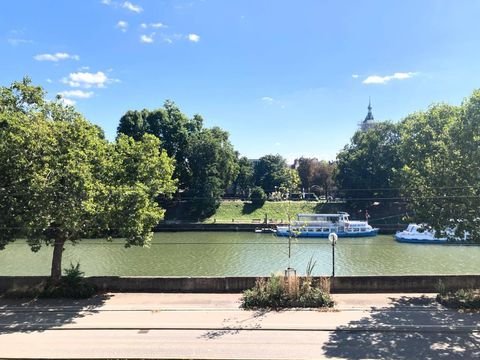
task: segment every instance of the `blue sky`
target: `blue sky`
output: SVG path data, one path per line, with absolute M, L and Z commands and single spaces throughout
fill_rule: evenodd
M 68 0 L 3 1 L 0 16 L 0 85 L 6 85 L 27 75 L 46 89 L 51 97 L 60 93 L 91 121 L 101 126 L 110 140 L 114 138 L 119 119 L 126 110 L 161 107 L 165 99 L 173 99 L 188 116 L 200 112 L 207 126 L 217 125 L 228 131 L 236 149 L 250 159 L 277 152 L 290 160 L 303 155 L 331 159 L 346 144 L 366 114 L 370 95 L 375 119 L 397 121 L 412 112 L 424 109 L 436 101 L 458 104 L 480 85 L 480 40 L 479 34 L 480 0 L 405 0 L 401 1 L 283 0 Z

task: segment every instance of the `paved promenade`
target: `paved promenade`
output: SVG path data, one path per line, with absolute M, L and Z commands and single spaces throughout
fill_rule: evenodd
M 180 358 L 211 359 L 469 359 L 480 358 L 480 313 L 464 313 L 445 309 L 433 301 L 433 295 L 411 294 L 355 294 L 335 295 L 336 309 L 328 311 L 308 310 L 269 311 L 244 311 L 239 308 L 240 294 L 120 294 L 116 293 L 81 301 L 42 301 L 28 302 L 0 300 L 0 358 Z

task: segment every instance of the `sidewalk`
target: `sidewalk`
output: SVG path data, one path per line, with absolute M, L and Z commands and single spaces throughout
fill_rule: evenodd
M 432 294 L 338 294 L 333 296 L 337 304 L 334 310 L 243 311 L 239 308 L 240 294 L 147 294 L 117 293 L 82 301 L 39 301 L 31 303 L 22 303 L 14 301 L 0 301 L 0 358 L 26 358 L 30 357 L 71 358 L 238 358 L 286 359 L 298 358 L 377 359 L 422 358 L 471 359 L 480 357 L 480 313 L 463 313 L 446 309 L 436 303 Z

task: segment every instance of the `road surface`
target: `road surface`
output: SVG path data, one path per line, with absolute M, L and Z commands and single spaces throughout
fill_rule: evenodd
M 123 294 L 117 293 L 80 301 L 58 301 L 50 300 L 26 302 L 7 300 L 0 300 L 0 358 L 169 358 L 246 359 L 469 359 L 480 358 L 480 313 L 464 313 L 446 309 L 435 303 L 432 295 L 413 294 L 406 296 L 399 294 L 347 294 L 334 296 L 337 303 L 335 310 L 244 311 L 239 308 L 239 294 Z

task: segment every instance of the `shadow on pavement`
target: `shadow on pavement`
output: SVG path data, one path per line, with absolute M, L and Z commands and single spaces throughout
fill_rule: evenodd
M 243 320 L 239 320 L 227 318 L 223 319 L 222 325 L 223 329 L 219 330 L 212 330 L 207 332 L 199 337 L 210 340 L 216 339 L 228 335 L 233 335 L 238 334 L 243 327 L 247 324 L 249 329 L 261 329 L 261 324 L 265 315 L 271 311 L 267 309 L 262 309 L 254 312 L 252 316 L 248 318 Z
M 373 309 L 369 315 L 357 321 L 352 321 L 344 328 L 340 327 L 333 333 L 323 347 L 326 356 L 331 357 L 349 359 L 480 359 L 480 335 L 478 328 L 480 321 L 480 313 L 463 313 L 445 309 L 436 303 L 434 299 L 424 297 L 418 298 L 400 297 L 402 298 L 391 298 L 391 307 Z
M 6 333 L 10 333 L 18 331 L 27 332 L 44 331 L 56 327 L 71 323 L 78 319 L 98 312 L 98 308 L 102 306 L 112 295 L 108 294 L 100 294 L 88 299 L 35 299 L 31 300 L 21 299 L 0 299 L 0 335 Z

